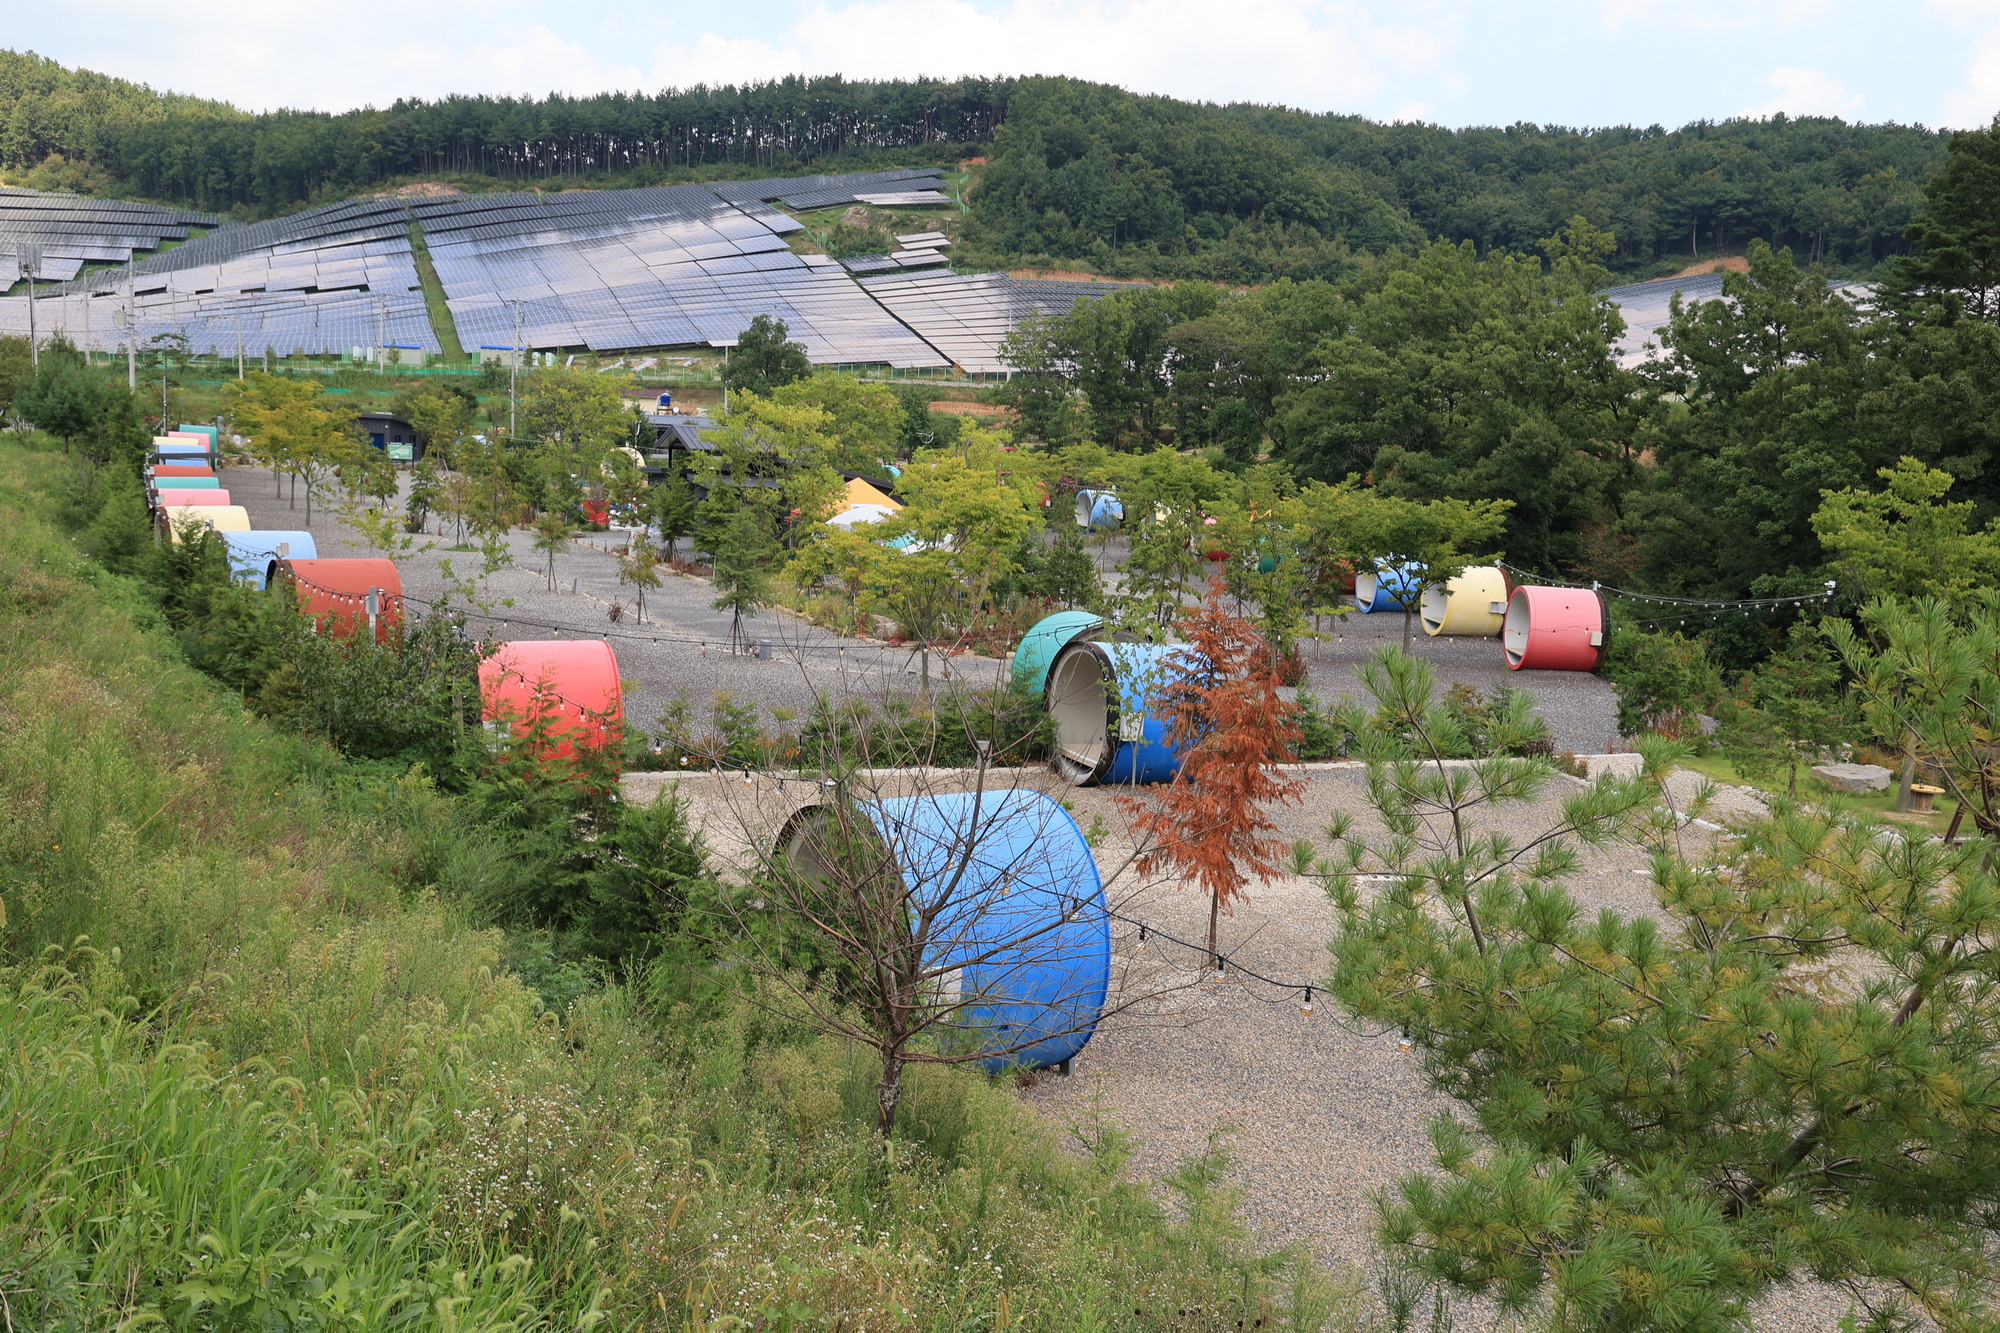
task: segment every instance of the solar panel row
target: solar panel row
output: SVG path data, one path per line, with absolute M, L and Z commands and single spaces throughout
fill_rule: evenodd
M 815 362 L 1000 371 L 999 344 L 1022 317 L 1116 289 L 1112 285 L 1024 284 L 993 275 L 960 277 L 946 271 L 942 232 L 911 233 L 897 254 L 846 262 L 793 252 L 783 239 L 802 225 L 769 204 L 805 209 L 868 200 L 947 202 L 937 169 L 899 170 L 613 191 L 361 199 L 258 224 L 226 224 L 125 270 L 94 271 L 54 287 L 36 309 L 38 325 L 108 351 L 125 343 L 113 313 L 130 307 L 139 342 L 180 334 L 196 352 L 325 352 L 384 342 L 440 349 L 428 320 L 411 244 L 412 223 L 422 231 L 462 345 L 606 351 L 694 345 L 728 346 L 758 314 L 779 317 Z M 217 219 L 159 209 L 135 222 L 144 207 L 82 201 L 103 210 L 101 219 L 58 208 L 75 264 L 117 255 L 121 241 L 214 224 Z M 26 301 L 0 298 L 0 332 L 26 331 Z M 22 209 L 45 207 L 47 197 L 0 193 L 0 246 L 8 234 L 10 200 Z
M 0 187 L 0 257 L 12 262 L 26 246 L 39 250 L 42 262 L 36 266 L 35 276 L 42 281 L 65 281 L 75 277 L 86 262 L 124 262 L 135 252 L 156 249 L 167 240 L 185 240 L 191 226 L 215 227 L 223 219 L 191 211 Z M 5 277 L 10 286 L 16 271 L 10 262 Z
M 1018 281 L 999 274 L 958 275 L 944 271 L 857 278 L 859 285 L 966 373 L 998 373 L 1012 368 L 1001 358 L 1001 345 L 1008 334 L 1029 316 L 1070 311 L 1078 299 L 1094 299 L 1133 284 L 1041 282 Z

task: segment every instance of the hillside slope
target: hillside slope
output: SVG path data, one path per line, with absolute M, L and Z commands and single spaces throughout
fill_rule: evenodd
M 456 97 L 335 113 L 283 111 L 256 114 L 66 67 L 29 53 L 0 51 L 0 100 L 14 108 L 0 137 L 0 169 L 11 183 L 136 195 L 258 218 L 419 178 L 446 177 L 478 189 L 543 183 L 615 185 L 982 158 L 972 189 L 967 258 L 1004 267 L 1033 260 L 1086 264 L 1112 274 L 1247 281 L 1338 275 L 1356 255 L 1436 237 L 1526 249 L 1578 212 L 1618 234 L 1617 271 L 1643 277 L 1763 239 L 1855 275 L 1908 248 L 1902 236 L 1944 154 L 1948 136 L 1919 127 L 1851 125 L 1833 117 L 1584 129 L 1525 125 L 1452 129 L 1261 106 L 1193 103 L 1064 78 L 861 81 L 791 78 L 765 84 L 544 99 Z

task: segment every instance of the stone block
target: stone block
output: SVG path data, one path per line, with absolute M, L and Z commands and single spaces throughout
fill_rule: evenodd
M 1895 776 L 1892 770 L 1878 765 L 1866 764 L 1839 763 L 1817 765 L 1811 768 L 1812 775 L 1837 791 L 1856 794 L 1887 790 Z

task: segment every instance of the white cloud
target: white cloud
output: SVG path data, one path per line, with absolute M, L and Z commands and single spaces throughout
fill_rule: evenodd
M 1462 32 L 1462 0 L 1408 0 L 1380 23 L 1359 0 L 895 0 L 744 0 L 726 13 L 681 6 L 641 13 L 616 2 L 574 18 L 522 0 L 493 0 L 473 12 L 435 0 L 344 0 L 338 11 L 262 0 L 99 0 L 100 26 L 47 53 L 68 62 L 257 109 L 286 105 L 330 110 L 450 93 L 582 93 L 837 73 L 855 78 L 1060 73 L 1190 98 L 1275 102 L 1330 110 L 1416 103 L 1436 94 L 1426 83 L 1444 61 L 1439 46 Z
M 1295 0 L 1239 0 L 1224 10 L 1204 0 L 1014 0 L 987 11 L 963 0 L 859 0 L 843 6 L 814 5 L 777 39 L 727 38 L 706 32 L 689 46 L 665 45 L 652 65 L 656 85 L 739 81 L 795 72 L 873 78 L 916 75 L 1059 73 L 1194 99 L 1257 101 L 1342 110 L 1385 92 L 1395 78 L 1427 67 L 1437 60 L 1436 45 L 1422 26 L 1377 26 L 1360 6 Z
M 400 97 L 437 97 L 453 92 L 546 93 L 552 90 L 594 91 L 642 86 L 642 65 L 659 27 L 637 46 L 605 40 L 596 19 L 561 23 L 561 34 L 542 20 L 547 10 L 515 0 L 486 4 L 476 14 L 433 0 L 347 0 L 336 10 L 259 0 L 162 0 L 157 4 L 110 0 L 93 6 L 98 22 L 47 54 L 62 61 L 171 90 L 226 100 L 251 111 L 287 106 L 326 110 L 388 104 Z
M 1761 106 L 1745 108 L 1741 114 L 1750 117 L 1767 117 L 1781 112 L 1791 115 L 1824 116 L 1846 116 L 1860 109 L 1865 99 L 1858 95 L 1849 94 L 1842 81 L 1818 70 L 1782 66 L 1773 70 L 1760 81 L 1777 93 L 1773 100 Z
M 2000 33 L 1990 33 L 1976 43 L 1966 63 L 1964 86 L 1946 97 L 1942 123 L 1953 128 L 1982 128 L 1990 124 L 2000 109 Z

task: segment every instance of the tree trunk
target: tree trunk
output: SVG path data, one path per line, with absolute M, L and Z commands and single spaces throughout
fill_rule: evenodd
M 1402 651 L 1407 654 L 1411 648 L 1412 640 L 1413 618 L 1414 614 L 1409 602 L 1405 599 L 1402 641 Z
M 1218 946 L 1219 891 L 1212 891 L 1208 927 L 1208 950 L 1211 968 L 1216 970 L 1220 965 Z
M 885 1049 L 882 1053 L 882 1075 L 878 1085 L 878 1110 L 876 1132 L 886 1140 L 893 1132 L 902 1090 L 901 1083 L 904 1062 L 899 1053 Z

